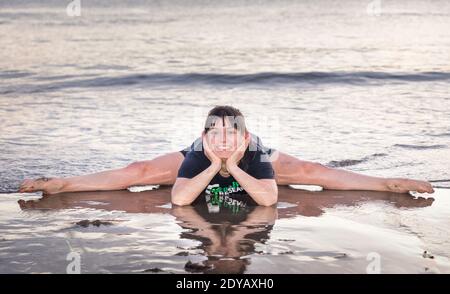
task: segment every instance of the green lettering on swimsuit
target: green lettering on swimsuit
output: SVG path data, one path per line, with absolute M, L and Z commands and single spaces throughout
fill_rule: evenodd
M 219 207 L 223 207 L 231 210 L 232 213 L 235 214 L 239 212 L 241 208 L 247 206 L 243 202 L 229 197 L 228 195 L 234 192 L 244 191 L 237 181 L 233 181 L 232 184 L 226 187 L 214 187 L 210 189 L 212 195 L 210 198 L 209 203 L 213 205 L 218 205 Z

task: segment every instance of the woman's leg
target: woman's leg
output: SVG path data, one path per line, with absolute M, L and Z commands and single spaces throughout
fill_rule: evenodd
M 434 191 L 430 183 L 423 181 L 401 178 L 386 178 L 369 176 L 341 169 L 331 168 L 318 163 L 308 161 L 304 161 L 276 150 L 271 157 L 276 179 L 278 185 L 300 184 L 321 186 L 325 189 L 344 190 L 361 190 L 384 191 L 403 193 L 410 191 L 424 192 L 433 193 Z
M 170 185 L 174 183 L 177 175 L 178 170 L 184 158 L 181 152 L 173 152 L 155 158 L 150 160 L 135 162 L 123 168 L 113 170 L 109 170 L 91 174 L 66 178 L 44 178 L 33 180 L 28 179 L 24 181 L 19 188 L 19 192 L 27 192 L 42 191 L 46 194 L 54 194 L 64 192 L 89 191 L 114 190 L 120 190 L 135 185 L 149 185 L 153 184 L 157 185 Z

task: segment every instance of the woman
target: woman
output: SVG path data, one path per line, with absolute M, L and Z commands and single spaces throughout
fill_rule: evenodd
M 248 203 L 255 205 L 270 206 L 277 202 L 278 195 L 277 184 L 274 178 L 274 172 L 267 153 L 252 137 L 246 128 L 244 119 L 239 110 L 229 107 L 216 107 L 209 112 L 202 138 L 202 146 L 194 145 L 190 151 L 186 153 L 185 158 L 178 172 L 178 176 L 172 190 L 172 203 L 179 205 L 188 205 L 194 202 L 201 193 L 206 193 L 205 202 L 213 209 L 219 209 L 223 204 L 234 209 L 238 209 L 246 207 Z
M 42 191 L 46 194 L 54 194 L 64 192 L 87 191 L 118 190 L 125 189 L 134 185 L 174 185 L 179 169 L 188 151 L 196 146 L 196 142 L 203 140 L 199 139 L 188 148 L 179 152 L 172 152 L 150 160 L 135 162 L 123 168 L 105 171 L 87 175 L 65 178 L 40 178 L 35 180 L 27 179 L 20 185 L 19 192 L 27 192 Z M 315 162 L 304 161 L 279 151 L 265 147 L 265 153 L 269 155 L 274 173 L 274 177 L 277 185 L 302 184 L 316 185 L 321 186 L 325 189 L 346 190 L 362 190 L 385 191 L 403 193 L 410 191 L 433 193 L 433 189 L 429 182 L 400 178 L 385 178 L 368 176 L 341 169 L 330 168 Z M 232 112 L 238 112 L 235 108 L 227 106 L 219 106 L 210 111 L 217 111 L 220 107 Z M 251 140 L 261 142 L 256 137 Z

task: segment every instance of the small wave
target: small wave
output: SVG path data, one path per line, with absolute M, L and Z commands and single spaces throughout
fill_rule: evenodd
M 433 188 L 446 189 L 450 189 L 450 179 L 441 179 L 437 180 L 429 180 L 427 181 L 433 184 Z
M 428 136 L 437 137 L 450 137 L 450 132 L 445 132 L 443 133 L 431 133 L 427 134 Z
M 448 146 L 446 145 L 439 144 L 433 145 L 419 145 L 401 144 L 395 144 L 394 147 L 398 147 L 408 149 L 420 150 L 435 149 L 440 149 L 445 148 Z
M 435 180 L 427 180 L 431 183 L 432 183 L 434 188 L 446 189 L 450 189 L 450 179 L 439 179 Z
M 35 85 L 31 84 L 17 85 L 13 89 L 9 88 L 3 89 L 1 93 L 21 92 L 31 93 L 52 91 L 61 89 L 74 88 L 115 87 L 132 86 L 136 85 L 143 86 L 147 86 L 176 85 L 211 85 L 216 86 L 225 85 L 258 85 L 273 86 L 289 84 L 295 85 L 300 84 L 371 84 L 379 82 L 415 82 L 438 81 L 450 81 L 450 72 L 397 73 L 377 72 L 296 72 L 292 73 L 262 72 L 263 73 L 241 74 L 209 73 L 185 73 L 181 74 L 167 73 L 135 74 L 107 77 L 108 76 L 54 82 L 52 83 Z
M 449 182 L 450 184 L 450 179 L 445 179 L 441 180 L 429 180 L 429 182 L 437 183 L 438 181 L 438 183 L 443 182 Z
M 346 167 L 355 165 L 366 162 L 376 157 L 380 157 L 388 155 L 384 153 L 376 153 L 371 155 L 363 157 L 362 159 L 348 159 L 336 161 L 330 161 L 327 165 L 327 166 L 334 167 Z
M 347 159 L 347 160 L 334 161 L 330 161 L 327 165 L 329 166 L 336 167 L 343 167 L 352 166 L 361 163 L 365 161 L 364 159 L 358 160 L 351 160 Z
M 265 73 L 241 74 L 201 73 L 170 74 L 172 73 L 137 74 L 115 77 L 102 77 L 90 80 L 78 81 L 89 86 L 100 86 L 123 85 L 152 83 L 159 84 L 209 84 L 213 85 L 242 84 L 279 84 L 304 82 L 321 83 L 362 82 L 369 80 L 389 80 L 412 81 L 423 81 L 450 80 L 450 73 L 436 72 L 432 72 L 408 74 L 402 74 L 379 72 L 311 72 L 285 73 L 267 72 Z
M 20 78 L 32 75 L 32 73 L 20 71 L 12 70 L 8 70 L 10 71 L 0 71 L 0 79 L 9 79 Z
M 7 189 L 0 189 L 0 194 L 11 194 L 18 193 L 18 190 L 17 189 L 13 190 Z

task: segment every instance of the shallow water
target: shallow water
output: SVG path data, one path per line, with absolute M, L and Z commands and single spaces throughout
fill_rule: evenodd
M 158 267 L 167 272 L 184 272 L 187 261 L 200 262 L 231 272 L 365 272 L 370 251 L 381 254 L 383 272 L 448 272 L 449 190 L 438 189 L 432 205 L 400 196 L 352 202 L 361 195 L 352 191 L 335 196 L 345 202 L 323 203 L 309 195 L 283 201 L 299 205 L 260 214 L 267 217 L 250 226 L 257 236 L 243 238 L 249 224 L 241 225 L 233 244 L 243 239 L 240 249 L 225 253 L 220 246 L 204 245 L 189 226 L 191 211 L 182 218 L 166 207 L 167 199 L 153 200 L 140 193 L 121 202 L 122 192 L 80 194 L 81 199 L 57 197 L 38 201 L 38 205 L 50 206 L 48 210 L 20 209 L 17 200 L 37 199 L 39 194 L 22 195 L 14 193 L 23 179 L 41 176 L 72 176 L 118 167 L 186 147 L 199 135 L 208 110 L 216 104 L 231 104 L 241 109 L 246 116 L 249 129 L 260 136 L 265 144 L 301 158 L 372 175 L 407 177 L 430 180 L 436 188 L 450 188 L 450 29 L 450 1 L 381 1 L 380 11 L 367 10 L 370 1 L 243 1 L 98 1 L 82 1 L 81 17 L 71 17 L 66 14 L 65 2 L 47 0 L 32 4 L 28 1 L 0 1 L 0 191 L 0 272 L 65 272 L 69 248 L 82 253 L 82 272 L 138 272 Z M 80 227 L 75 222 L 85 220 L 110 219 L 112 225 Z M 216 226 L 213 235 L 208 222 L 204 230 L 211 236 L 229 228 L 229 224 Z M 245 261 L 223 261 L 226 253 Z M 434 254 L 435 259 L 421 257 L 425 249 Z M 264 222 L 275 225 L 270 229 L 265 228 Z M 289 190 L 286 197 L 297 194 Z
M 403 3 L 381 1 L 380 14 L 366 10 L 370 1 L 324 1 L 314 2 L 284 1 L 275 4 L 270 1 L 233 1 L 225 3 L 217 1 L 130 1 L 124 2 L 82 1 L 81 17 L 69 17 L 60 2 L 48 0 L 33 4 L 21 1 L 2 1 L 0 5 L 0 147 L 0 192 L 14 192 L 22 179 L 28 177 L 77 175 L 121 166 L 188 146 L 199 134 L 207 111 L 216 104 L 231 104 L 242 109 L 247 118 L 250 130 L 259 135 L 265 144 L 305 159 L 381 176 L 404 176 L 435 181 L 435 187 L 450 187 L 450 100 L 448 93 L 450 78 L 450 3 L 446 1 L 410 1 Z
M 172 207 L 169 203 L 170 188 L 162 187 L 156 190 L 134 193 L 126 191 L 69 193 L 44 197 L 38 195 L 2 194 L 0 198 L 0 230 L 2 234 L 0 242 L 0 273 L 64 273 L 72 259 L 66 259 L 71 251 L 80 254 L 80 272 L 85 273 L 104 273 L 139 272 L 180 273 L 190 272 L 207 273 L 362 273 L 373 272 L 374 257 L 380 273 L 450 273 L 450 238 L 449 224 L 450 194 L 448 190 L 438 189 L 432 198 L 418 198 L 407 194 L 355 191 L 324 191 L 316 192 L 280 187 L 280 201 L 277 208 L 257 207 L 253 210 L 236 213 L 209 213 L 202 207 Z

